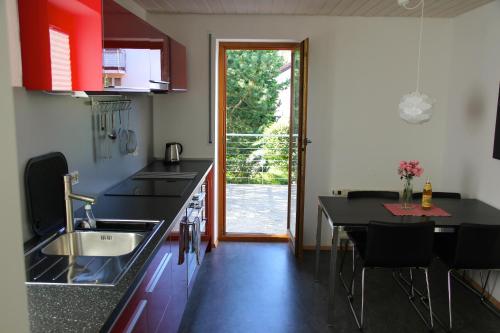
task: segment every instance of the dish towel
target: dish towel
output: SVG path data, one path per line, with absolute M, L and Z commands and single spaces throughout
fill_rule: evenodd
M 200 218 L 196 217 L 193 224 L 193 235 L 192 239 L 193 243 L 193 249 L 195 253 L 198 266 L 199 264 L 200 266 L 200 256 L 201 236 L 201 230 L 200 232 L 201 227 L 201 223 Z
M 186 223 L 186 218 L 182 218 L 184 219 L 180 222 L 179 233 L 179 250 L 178 265 L 182 265 L 184 263 L 185 257 L 186 245 L 188 244 L 188 240 L 186 238 L 190 237 L 189 236 L 188 232 L 185 232 L 189 230 L 189 226 Z

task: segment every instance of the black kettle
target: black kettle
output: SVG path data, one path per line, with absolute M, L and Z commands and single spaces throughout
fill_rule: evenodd
M 171 143 L 166 143 L 165 154 L 165 163 L 172 164 L 180 162 L 180 155 L 182 154 L 183 148 L 181 144 L 176 142 L 169 142 Z

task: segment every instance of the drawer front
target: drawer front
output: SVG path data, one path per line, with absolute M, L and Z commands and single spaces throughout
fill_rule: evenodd
M 166 310 L 158 327 L 156 332 L 160 333 L 173 333 L 177 332 L 180 324 L 185 307 L 187 303 L 187 261 L 185 260 L 183 264 L 178 265 L 178 250 L 179 250 L 177 237 L 171 236 L 170 238 L 172 246 L 172 255 L 173 260 L 172 265 L 172 271 L 171 298 L 170 303 Z
M 133 332 L 153 332 L 161 319 L 169 301 L 164 305 L 165 301 L 158 301 L 159 298 L 152 297 L 154 293 L 164 289 L 163 285 L 168 281 L 171 281 L 172 265 L 171 243 L 165 241 L 149 265 L 140 284 L 137 288 L 123 311 L 111 330 L 112 333 Z M 140 316 L 137 315 L 140 309 Z M 135 318 L 135 322 L 131 320 Z
M 172 269 L 174 258 L 171 249 L 171 244 L 166 242 L 159 251 L 158 256 L 160 260 L 154 271 L 152 276 L 145 288 L 145 293 L 149 304 L 148 313 L 148 320 L 151 328 L 151 332 L 155 332 L 157 327 L 172 299 Z

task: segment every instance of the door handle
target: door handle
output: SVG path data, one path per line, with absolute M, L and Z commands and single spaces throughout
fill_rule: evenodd
M 301 151 L 305 151 L 308 144 L 310 144 L 313 142 L 308 138 L 307 137 L 303 139 L 303 144 L 301 148 L 300 149 Z
M 154 273 L 146 288 L 146 292 L 148 293 L 152 293 L 155 289 L 168 264 L 171 258 L 171 253 L 166 253 L 162 259 L 160 263 Z
M 139 320 L 145 309 L 147 304 L 147 300 L 142 299 L 138 304 L 135 309 L 130 320 L 124 330 L 124 332 L 128 333 L 132 333 L 134 330 Z

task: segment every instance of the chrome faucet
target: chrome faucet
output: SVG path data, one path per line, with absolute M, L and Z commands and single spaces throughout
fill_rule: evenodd
M 73 179 L 71 174 L 66 174 L 68 175 L 64 175 L 64 181 L 65 203 L 65 208 L 66 212 L 65 216 L 66 222 L 66 232 L 70 233 L 74 231 L 74 223 L 73 206 L 72 201 L 75 200 L 82 201 L 92 205 L 96 202 L 96 198 L 88 196 L 76 194 L 72 192 L 72 181 Z

